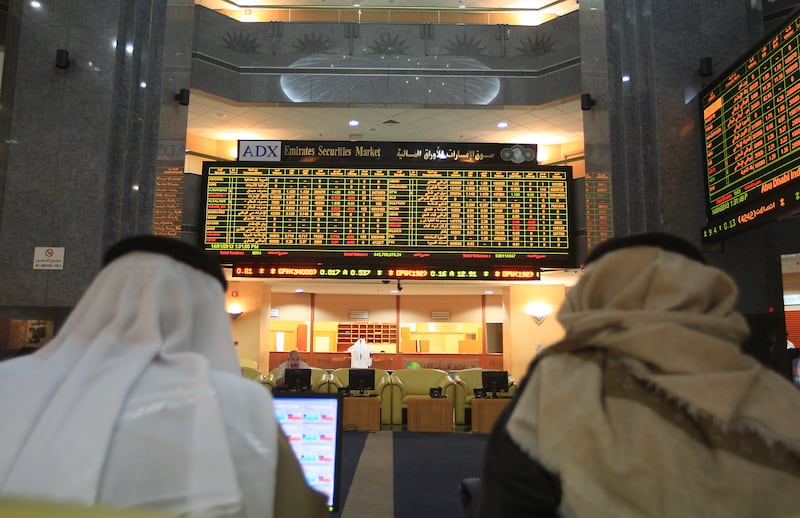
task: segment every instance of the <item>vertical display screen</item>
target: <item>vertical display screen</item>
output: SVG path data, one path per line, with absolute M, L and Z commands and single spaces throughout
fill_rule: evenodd
M 708 222 L 703 231 L 704 240 L 718 240 L 728 235 L 800 210 L 800 18 L 795 14 L 790 21 L 739 60 L 703 92 L 701 104 L 704 133 Z

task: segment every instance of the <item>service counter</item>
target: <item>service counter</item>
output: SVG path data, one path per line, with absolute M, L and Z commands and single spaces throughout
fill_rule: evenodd
M 448 354 L 426 353 L 374 353 L 372 357 L 373 361 L 373 368 L 388 370 L 397 370 L 411 367 L 440 369 L 446 371 L 458 370 L 470 368 L 481 368 L 489 370 L 503 370 L 503 355 L 499 353 L 477 354 Z M 309 366 L 331 370 L 350 367 L 350 354 L 345 352 L 308 352 L 300 351 L 301 359 L 306 362 Z M 269 370 L 273 369 L 287 359 L 288 351 L 269 353 Z

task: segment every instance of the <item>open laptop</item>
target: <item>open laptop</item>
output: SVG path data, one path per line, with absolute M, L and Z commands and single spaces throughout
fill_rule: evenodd
M 292 392 L 275 392 L 273 396 L 276 417 L 294 452 L 300 463 L 309 486 L 327 496 L 327 504 L 330 512 L 339 511 L 339 488 L 341 457 L 342 427 L 342 397 L 336 393 Z

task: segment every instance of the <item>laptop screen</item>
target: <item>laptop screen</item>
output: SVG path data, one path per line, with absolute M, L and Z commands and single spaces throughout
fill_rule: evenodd
M 309 486 L 317 491 L 326 495 L 329 511 L 338 511 L 339 501 L 339 479 L 341 459 L 342 417 L 342 398 L 336 393 L 319 393 L 279 392 L 273 394 L 276 417 L 294 452 L 299 461 Z

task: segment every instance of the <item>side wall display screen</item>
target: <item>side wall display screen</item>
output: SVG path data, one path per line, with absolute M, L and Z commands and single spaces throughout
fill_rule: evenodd
M 707 224 L 703 231 L 703 238 L 708 241 L 720 240 L 731 234 L 800 210 L 800 17 L 796 11 L 788 22 L 736 62 L 701 94 L 701 106 L 704 129 L 704 145 L 707 186 Z
M 534 271 L 540 267 L 572 267 L 574 245 L 571 209 L 571 168 L 505 163 L 413 163 L 353 163 L 317 160 L 279 164 L 256 162 L 207 163 L 204 168 L 205 182 L 203 248 L 235 267 L 234 276 L 389 277 L 397 269 L 437 275 L 455 267 L 490 272 L 493 267 Z

